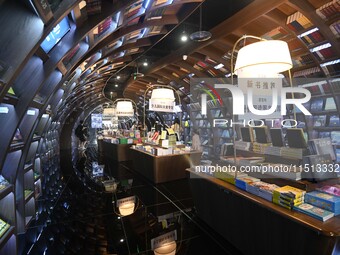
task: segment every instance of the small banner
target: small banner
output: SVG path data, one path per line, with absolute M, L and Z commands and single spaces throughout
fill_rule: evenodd
M 175 102 L 173 101 L 164 101 L 156 99 L 150 99 L 149 102 L 149 110 L 159 112 L 174 112 L 175 106 Z

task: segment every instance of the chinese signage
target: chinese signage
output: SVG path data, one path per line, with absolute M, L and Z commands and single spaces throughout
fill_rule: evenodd
M 243 119 L 252 119 L 261 117 L 261 116 L 253 114 L 256 110 L 263 112 L 269 110 L 273 107 L 276 108 L 274 112 L 270 114 L 263 117 L 266 118 L 281 118 L 281 107 L 280 103 L 281 101 L 280 97 L 282 88 L 282 78 L 238 78 L 238 87 L 242 90 L 246 100 L 244 101 L 249 102 L 250 99 L 252 104 L 245 104 Z M 255 110 L 250 111 L 249 107 L 253 107 Z M 276 102 L 273 102 L 274 97 Z M 272 94 L 276 92 L 276 95 Z
M 175 106 L 175 102 L 173 101 L 165 101 L 167 100 L 162 101 L 157 99 L 150 99 L 149 102 L 149 110 L 160 112 L 174 112 Z
M 167 233 L 152 239 L 151 240 L 151 248 L 152 250 L 156 249 L 173 241 L 176 241 L 177 239 L 177 231 L 175 230 L 172 231 Z

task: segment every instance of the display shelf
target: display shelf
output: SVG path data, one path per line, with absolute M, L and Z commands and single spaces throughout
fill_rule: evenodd
M 15 209 L 15 198 L 14 189 L 13 185 L 9 185 L 4 189 L 0 191 L 0 219 L 9 224 L 9 229 L 1 236 L 0 241 L 0 254 L 16 254 L 16 241 L 15 228 L 16 224 Z

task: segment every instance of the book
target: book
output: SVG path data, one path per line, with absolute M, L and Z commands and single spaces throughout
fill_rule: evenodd
M 0 238 L 5 234 L 10 227 L 10 225 L 1 219 L 0 220 Z
M 304 167 L 303 178 L 304 178 L 315 181 L 319 181 L 331 178 L 336 178 L 337 176 L 336 172 L 332 171 L 327 171 L 333 169 L 329 166 L 333 165 L 333 162 L 330 154 L 325 154 L 321 155 L 311 155 L 303 157 L 303 163 Z M 323 166 L 323 165 L 328 167 L 320 167 Z
M 336 216 L 340 214 L 340 197 L 318 191 L 314 191 L 307 193 L 305 196 L 305 202 L 321 208 L 329 211 L 334 213 L 335 217 Z
M 297 211 L 298 211 L 313 217 L 317 219 L 322 221 L 326 221 L 331 218 L 334 217 L 334 213 L 331 212 L 326 210 L 312 205 L 307 203 L 302 203 L 304 204 L 297 205 L 292 208 Z
M 324 186 L 317 188 L 317 190 L 322 192 L 330 194 L 336 196 L 340 197 L 340 185 L 336 185 L 332 186 L 327 185 L 325 186 Z
M 332 144 L 331 138 L 329 137 L 325 138 L 313 139 L 309 141 L 308 142 L 309 150 L 311 154 L 322 155 L 328 154 L 330 155 L 332 160 L 335 160 L 336 157 L 335 156 L 334 150 Z
M 303 197 L 306 193 L 305 191 L 288 185 L 282 187 L 280 187 L 276 189 L 273 191 L 273 195 L 283 196 L 288 198 L 295 199 Z

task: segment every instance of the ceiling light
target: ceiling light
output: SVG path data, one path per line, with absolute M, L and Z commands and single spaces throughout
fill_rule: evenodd
M 119 80 L 121 77 L 118 75 L 116 78 Z
M 286 42 L 278 40 L 269 40 L 267 41 L 261 41 L 257 42 L 247 45 L 239 50 L 236 61 L 235 67 L 235 71 L 238 76 L 242 75 L 248 75 L 277 74 L 281 72 L 286 71 L 292 68 L 292 62 L 288 46 Z
M 115 87 L 118 87 L 118 84 L 115 84 Z
M 186 42 L 188 40 L 188 36 L 183 32 L 182 37 L 181 35 L 181 40 L 182 42 Z
M 144 61 L 146 62 L 143 62 L 143 66 L 148 66 L 148 62 Z
M 214 65 L 214 69 L 219 69 L 225 66 L 224 65 L 224 64 L 221 63 L 219 64 L 215 66 Z
M 183 55 L 183 60 L 187 60 L 188 55 L 187 57 L 187 55 Z

